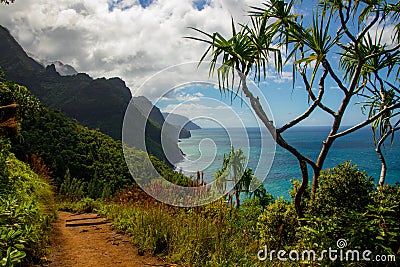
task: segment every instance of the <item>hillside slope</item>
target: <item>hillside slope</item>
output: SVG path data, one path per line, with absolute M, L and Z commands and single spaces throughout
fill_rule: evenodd
M 86 74 L 80 74 L 69 76 L 61 76 L 56 70 L 54 65 L 50 65 L 45 68 L 40 64 L 28 56 L 27 54 L 5 28 L 0 26 L 0 60 L 1 69 L 5 72 L 7 79 L 15 81 L 28 87 L 34 95 L 38 97 L 40 101 L 52 108 L 59 109 L 68 116 L 76 119 L 86 126 L 93 129 L 98 129 L 104 133 L 109 135 L 116 139 L 121 139 L 121 127 L 124 114 L 131 97 L 130 91 L 122 80 L 118 78 L 104 79 L 106 78 L 93 79 Z
M 0 70 L 5 72 L 5 78 L 26 86 L 40 101 L 49 107 L 60 111 L 68 117 L 75 119 L 84 126 L 93 129 L 97 129 L 101 132 L 117 140 L 121 140 L 123 119 L 128 105 L 131 99 L 130 89 L 126 85 L 124 81 L 119 78 L 105 78 L 93 79 L 83 72 L 73 75 L 63 76 L 58 73 L 54 64 L 44 67 L 29 56 L 11 35 L 7 29 L 1 26 L 0 28 Z M 151 107 L 155 111 L 150 114 L 146 127 L 147 152 L 156 156 L 170 166 L 182 159 L 182 154 L 177 145 L 177 141 L 172 138 L 168 138 L 168 148 L 173 157 L 167 160 L 160 144 L 161 129 L 164 119 L 158 108 L 153 106 L 146 98 L 140 97 L 146 104 L 150 103 Z M 139 122 L 147 120 L 135 106 L 132 110 L 135 125 L 140 125 Z M 189 137 L 190 133 L 186 131 L 182 137 Z M 167 135 L 171 136 L 175 135 L 175 131 Z

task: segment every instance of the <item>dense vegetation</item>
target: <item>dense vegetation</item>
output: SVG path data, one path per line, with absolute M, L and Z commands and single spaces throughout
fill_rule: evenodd
M 130 234 L 134 243 L 142 249 L 166 258 L 170 262 L 183 266 L 339 266 L 395 266 L 392 255 L 399 261 L 400 255 L 400 231 L 398 223 L 400 219 L 400 186 L 385 186 L 376 190 L 368 175 L 346 162 L 322 173 L 321 185 L 315 197 L 322 205 L 311 205 L 310 192 L 308 189 L 304 208 L 306 215 L 302 220 L 297 217 L 293 202 L 279 198 L 274 200 L 269 194 L 268 201 L 261 202 L 258 197 L 246 199 L 238 210 L 223 199 L 203 207 L 193 208 L 176 208 L 159 203 L 148 197 L 135 187 L 128 188 L 116 194 L 113 201 L 108 203 L 86 199 L 76 203 L 63 203 L 60 208 L 75 211 L 89 211 L 94 210 L 107 217 L 113 219 L 115 228 Z M 342 250 L 360 250 L 360 261 L 351 258 L 340 260 L 338 252 L 336 261 L 330 260 L 327 255 L 319 261 L 322 250 L 337 249 L 338 239 L 345 239 L 348 245 Z M 374 259 L 377 254 L 387 256 L 388 262 L 367 262 L 362 260 L 361 255 L 364 250 L 373 251 L 369 258 Z M 291 250 L 299 251 L 299 259 L 283 261 L 277 259 L 277 250 L 287 250 L 286 259 Z M 302 259 L 302 251 L 314 249 L 317 254 L 315 260 Z M 271 261 L 269 253 L 264 261 L 258 260 L 257 255 L 267 245 L 268 253 L 275 250 Z M 293 197 L 300 182 L 295 180 L 292 191 Z
M 0 71 L 4 71 L 6 79 L 16 81 L 20 84 L 25 86 L 43 103 L 53 109 L 59 110 L 68 117 L 76 119 L 81 124 L 91 129 L 97 129 L 101 132 L 117 140 L 121 139 L 123 120 L 127 107 L 131 99 L 131 94 L 124 81 L 119 78 L 104 79 L 106 78 L 93 79 L 84 73 L 66 76 L 60 75 L 53 64 L 45 67 L 28 56 L 22 48 L 5 28 L 0 26 L 0 67 Z M 130 122 L 134 128 L 146 125 L 146 148 L 149 153 L 168 163 L 161 146 L 161 129 L 164 119 L 159 109 L 151 104 L 145 97 L 135 98 L 135 103 L 131 105 L 130 116 L 135 120 Z M 183 157 L 177 145 L 176 141 L 167 136 L 166 141 L 172 152 L 174 163 Z M 143 115 L 143 101 L 151 111 L 148 117 Z M 187 137 L 191 134 L 184 129 L 180 137 Z M 62 115 L 52 114 L 52 118 Z
M 307 183 L 294 180 L 291 196 L 296 199 L 301 193 L 301 217 L 294 202 L 281 199 L 274 199 L 262 187 L 252 195 L 247 191 L 253 174 L 250 170 L 243 170 L 241 164 L 244 160 L 240 151 L 233 151 L 224 159 L 222 170 L 216 174 L 216 179 L 233 179 L 239 183 L 226 197 L 203 207 L 187 208 L 176 208 L 157 202 L 146 194 L 135 184 L 125 165 L 121 143 L 98 131 L 85 128 L 75 120 L 65 118 L 62 113 L 48 108 L 42 104 L 24 87 L 12 82 L 7 82 L 0 78 L 0 266 L 28 265 L 38 261 L 45 254 L 48 238 L 49 220 L 52 216 L 52 189 L 49 183 L 53 177 L 61 200 L 59 208 L 74 211 L 95 211 L 114 220 L 114 228 L 131 234 L 134 243 L 140 248 L 165 258 L 169 261 L 184 266 L 393 266 L 400 260 L 400 185 L 375 187 L 370 176 L 347 162 L 328 170 L 318 170 L 318 185 L 311 190 Z M 25 61 L 6 60 L 14 68 L 11 73 L 24 82 L 30 81 L 48 97 L 60 97 L 54 89 L 64 89 L 59 76 L 51 66 L 44 71 L 41 66 L 21 54 Z M 186 186 L 198 186 L 199 184 L 172 170 L 155 156 L 150 156 L 153 164 L 169 181 Z M 129 155 L 136 158 L 136 170 L 146 176 L 146 167 L 141 159 L 148 156 L 144 152 L 131 149 Z M 351 249 L 351 255 L 336 253 L 336 261 L 326 257 L 318 259 L 322 250 Z M 371 252 L 368 256 L 372 262 L 356 260 L 354 250 Z M 73 79 L 102 84 L 104 80 L 89 81 L 85 75 L 77 75 Z M 79 108 L 85 107 L 85 95 L 76 94 Z M 302 251 L 316 250 L 316 257 L 304 258 Z M 386 258 L 387 262 L 372 261 L 380 255 Z M 286 260 L 280 260 L 277 251 L 284 251 Z M 224 170 L 231 170 L 234 176 L 224 176 Z M 157 140 L 149 137 L 147 141 L 157 146 Z M 229 159 L 236 158 L 237 164 L 230 165 Z M 247 199 L 241 203 L 240 196 L 246 194 Z M 150 121 L 150 125 L 157 127 L 157 121 Z M 19 67 L 25 67 L 26 73 L 20 72 Z M 241 172 L 245 174 L 245 179 L 240 180 Z M 45 83 L 38 78 L 45 76 Z M 6 43 L 15 41 L 6 38 Z M 73 111 L 77 106 L 71 105 Z M 272 1 L 279 4 L 283 1 Z
M 82 126 L 75 120 L 66 118 L 62 113 L 48 108 L 42 104 L 29 92 L 27 88 L 10 81 L 2 80 L 0 84 L 0 133 L 2 137 L 0 144 L 0 254 L 1 266 L 13 266 L 14 262 L 36 262 L 45 254 L 48 243 L 49 220 L 52 204 L 52 191 L 48 181 L 53 181 L 60 193 L 61 198 L 75 201 L 87 196 L 96 199 L 106 199 L 111 197 L 115 192 L 133 184 L 133 179 L 125 163 L 121 142 L 99 132 Z M 190 179 L 181 174 L 174 172 L 155 156 L 149 156 L 156 169 L 172 182 L 186 186 L 192 183 Z M 130 155 L 135 158 L 135 166 L 140 173 L 146 171 L 146 166 L 140 166 L 147 153 L 130 148 Z M 31 164 L 34 171 L 26 164 L 21 161 Z
M 30 106 L 30 110 L 35 110 L 36 107 L 34 99 L 21 93 L 10 94 L 10 88 L 11 84 L 0 83 L 1 98 L 0 109 L 0 266 L 12 266 L 16 263 L 20 263 L 26 266 L 32 263 L 37 262 L 46 254 L 50 225 L 49 223 L 54 214 L 52 209 L 53 193 L 50 183 L 49 171 L 38 156 L 33 156 L 28 159 L 31 166 L 18 160 L 10 150 L 10 140 L 6 137 L 17 134 L 18 130 L 17 116 L 29 116 L 29 110 L 24 107 Z M 16 92 L 20 92 L 21 87 L 15 85 L 13 87 Z M 14 104 L 18 101 L 22 106 Z
M 135 183 L 126 165 L 121 143 L 98 131 L 89 129 L 81 125 L 75 120 L 67 118 L 60 112 L 48 108 L 42 104 L 25 87 L 12 82 L 8 81 L 0 83 L 0 105 L 19 104 L 18 113 L 21 126 L 18 135 L 11 138 L 13 145 L 11 149 L 19 159 L 25 160 L 32 155 L 36 155 L 42 158 L 44 164 L 51 170 L 51 174 L 57 186 L 62 188 L 65 195 L 72 195 L 76 198 L 87 196 L 94 198 L 109 197 L 118 190 Z M 181 174 L 174 172 L 156 157 L 150 156 L 151 160 L 156 169 L 170 181 L 177 184 L 186 185 L 190 184 L 190 179 Z M 135 167 L 139 170 L 145 171 L 144 158 L 148 156 L 142 151 L 131 149 L 131 156 L 136 158 Z
M 310 181 L 308 167 L 312 172 L 311 198 L 314 199 L 324 165 L 329 153 L 337 139 L 370 125 L 373 133 L 377 152 L 381 165 L 380 185 L 384 185 L 387 168 L 384 155 L 381 148 L 385 140 L 390 136 L 393 140 L 395 132 L 400 130 L 400 92 L 399 88 L 400 60 L 400 2 L 393 0 L 318 0 L 314 1 L 280 0 L 266 0 L 256 6 L 249 7 L 247 23 L 236 24 L 234 20 L 225 22 L 232 27 L 232 33 L 227 35 L 223 32 L 207 32 L 198 28 L 191 28 L 201 35 L 187 38 L 205 43 L 209 46 L 200 58 L 200 62 L 207 64 L 211 75 L 216 72 L 219 82 L 220 90 L 237 87 L 251 104 L 253 110 L 278 145 L 293 155 L 297 160 L 302 176 L 302 183 L 294 200 L 297 214 L 302 218 L 303 212 L 302 197 Z M 292 81 L 292 90 L 299 87 L 305 94 L 299 97 L 309 104 L 296 116 L 278 124 L 264 108 L 262 97 L 270 97 L 268 93 L 272 86 L 263 86 L 265 91 L 261 94 L 248 85 L 247 79 L 253 79 L 259 83 L 270 80 L 272 75 L 280 76 L 287 73 Z M 322 145 L 315 158 L 305 154 L 287 140 L 284 134 L 287 130 L 307 121 L 315 114 L 322 114 L 331 119 L 323 122 L 330 126 L 329 134 L 319 140 Z M 356 101 L 360 105 L 360 122 L 343 129 L 349 107 Z M 341 93 L 339 98 L 333 97 L 337 92 Z M 286 107 L 289 112 L 294 108 Z
M 0 266 L 12 266 L 16 263 L 22 262 L 24 267 L 30 263 L 37 262 L 46 255 L 49 237 L 50 221 L 54 216 L 52 208 L 53 193 L 47 176 L 37 174 L 26 164 L 16 159 L 14 155 L 9 151 L 10 146 L 7 140 L 0 138 Z
M 2 254 L 5 262 L 24 260 L 29 261 L 40 259 L 44 252 L 49 215 L 43 200 L 51 199 L 51 191 L 45 180 L 31 171 L 27 165 L 17 160 L 9 150 L 13 150 L 20 159 L 33 163 L 38 173 L 44 173 L 53 177 L 63 201 L 60 208 L 70 210 L 95 211 L 114 220 L 115 227 L 132 235 L 134 244 L 158 256 L 166 257 L 168 261 L 188 266 L 298 266 L 298 261 L 281 262 L 276 257 L 260 262 L 256 254 L 267 245 L 269 250 L 304 250 L 313 249 L 319 252 L 330 247 L 336 248 L 337 239 L 344 238 L 349 249 L 370 250 L 376 255 L 399 255 L 400 241 L 400 186 L 388 186 L 375 188 L 370 178 L 365 173 L 346 163 L 321 173 L 320 185 L 313 201 L 310 197 L 310 190 L 305 190 L 303 206 L 306 215 L 301 220 L 297 217 L 293 203 L 280 199 L 275 200 L 261 188 L 256 194 L 248 195 L 245 183 L 223 199 L 203 207 L 191 208 L 176 208 L 157 202 L 146 194 L 135 184 L 126 167 L 123 156 L 121 143 L 97 131 L 85 128 L 74 120 L 65 118 L 60 112 L 49 109 L 37 101 L 26 88 L 12 82 L 0 82 L 1 105 L 18 104 L 17 117 L 13 111 L 2 110 L 2 120 L 20 123 L 18 136 L 11 137 L 12 147 L 5 140 L 2 144 L 2 160 L 12 163 L 2 165 L 4 188 L 1 195 L 3 215 L 1 221 L 4 233 L 1 238 Z M 152 162 L 158 171 L 175 183 L 187 186 L 197 186 L 194 182 L 182 175 L 174 172 L 152 155 Z M 308 265 L 341 266 L 353 263 L 332 261 L 326 258 L 323 262 L 309 261 Z M 239 207 L 234 205 L 232 200 L 238 193 L 247 194 L 247 199 Z M 132 156 L 139 158 L 148 156 L 143 152 L 132 149 Z M 237 155 L 240 160 L 240 151 L 231 151 L 227 158 Z M 292 195 L 294 196 L 300 183 L 295 180 Z M 138 171 L 146 171 L 138 159 L 137 164 Z M 362 261 L 356 266 L 375 266 Z M 6 131 L 2 133 L 14 135 L 16 131 Z M 246 170 L 247 176 L 252 177 L 251 171 Z M 11 230 L 17 233 L 10 236 Z M 25 216 L 29 216 L 29 223 Z

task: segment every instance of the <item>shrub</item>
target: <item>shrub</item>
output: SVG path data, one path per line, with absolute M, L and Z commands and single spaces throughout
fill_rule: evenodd
M 297 231 L 298 239 L 296 246 L 300 249 L 312 249 L 316 251 L 321 251 L 330 247 L 336 250 L 338 239 L 345 239 L 347 243 L 345 249 L 363 251 L 368 250 L 372 251 L 371 259 L 376 255 L 394 255 L 399 252 L 400 229 L 398 224 L 399 198 L 399 187 L 386 187 L 379 190 L 374 190 L 373 179 L 347 162 L 322 173 L 320 186 L 317 191 L 314 201 L 310 202 L 309 212 L 301 221 L 300 226 Z M 320 263 L 326 266 L 343 266 L 338 263 L 327 260 Z M 367 266 L 364 262 L 355 266 Z
M 258 226 L 260 238 L 261 245 L 267 245 L 269 249 L 273 249 L 277 250 L 285 248 L 290 245 L 294 243 L 296 231 L 297 223 L 296 215 L 293 203 L 284 200 L 280 198 L 273 203 L 267 206 L 263 213 L 259 216 L 258 221 Z
M 28 165 L 16 159 L 14 155 L 8 152 L 9 147 L 6 142 L 0 138 L 0 226 L 0 266 L 6 266 L 8 267 L 21 262 L 26 266 L 33 262 L 38 262 L 44 256 L 48 242 L 49 222 L 53 215 L 51 208 L 53 198 L 51 188 L 46 179 L 39 176 L 30 169 Z
M 331 215 L 335 215 L 339 216 L 347 213 L 351 211 L 356 211 L 360 212 L 364 211 L 367 206 L 372 203 L 370 195 L 374 188 L 373 179 L 364 172 L 357 169 L 355 165 L 351 165 L 350 162 L 346 162 L 335 167 L 321 172 L 320 179 L 320 185 L 316 193 L 311 209 L 311 214 L 319 216 Z

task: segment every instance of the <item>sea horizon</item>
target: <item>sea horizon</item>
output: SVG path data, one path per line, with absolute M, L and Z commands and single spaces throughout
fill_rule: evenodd
M 351 161 L 352 164 L 356 164 L 359 169 L 365 171 L 368 175 L 373 177 L 376 184 L 379 179 L 380 169 L 381 165 L 378 156 L 374 150 L 374 145 L 372 131 L 369 127 L 365 127 L 336 140 L 325 162 L 323 169 L 331 168 L 340 163 Z M 192 137 L 180 140 L 179 147 L 185 155 L 185 159 L 175 165 L 176 169 L 188 175 L 195 176 L 195 171 L 191 172 L 184 171 L 187 168 L 196 169 L 195 163 L 201 165 L 202 162 L 189 162 L 200 158 L 200 153 L 206 154 L 213 150 L 211 143 L 202 146 L 202 152 L 199 151 L 199 144 L 201 140 L 210 139 L 214 141 L 216 149 L 215 158 L 214 162 L 205 169 L 199 169 L 199 171 L 204 171 L 205 176 L 209 183 L 213 179 L 215 172 L 221 168 L 222 164 L 223 155 L 229 153 L 231 146 L 227 132 L 231 132 L 234 136 L 236 130 L 241 129 L 237 127 L 225 128 L 203 128 L 191 131 Z M 276 197 L 282 196 L 285 199 L 290 199 L 289 194 L 292 179 L 301 179 L 301 175 L 296 158 L 287 151 L 276 145 L 275 156 L 270 169 L 265 177 L 258 177 L 263 183 L 269 193 Z M 296 126 L 286 131 L 283 135 L 288 142 L 305 155 L 315 160 L 321 148 L 323 139 L 329 132 L 331 126 Z M 400 140 L 396 143 L 396 136 L 392 147 L 388 141 L 383 148 L 388 167 L 387 175 L 385 183 L 394 184 L 400 181 L 400 158 L 396 157 L 400 151 Z M 245 128 L 247 132 L 249 140 L 249 147 L 244 148 L 249 150 L 250 158 L 247 167 L 254 169 L 257 165 L 256 159 L 260 154 L 260 128 L 250 126 Z M 345 130 L 352 126 L 342 126 L 339 130 Z M 240 147 L 233 147 L 236 149 L 242 148 Z

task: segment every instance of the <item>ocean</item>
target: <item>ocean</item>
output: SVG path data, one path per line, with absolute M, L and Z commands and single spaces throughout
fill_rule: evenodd
M 195 176 L 197 170 L 203 171 L 205 180 L 212 182 L 215 172 L 221 169 L 224 154 L 228 154 L 232 145 L 231 141 L 236 139 L 234 149 L 242 148 L 248 158 L 247 166 L 257 171 L 258 177 L 263 183 L 268 192 L 275 197 L 281 196 L 285 199 L 289 199 L 290 180 L 302 178 L 296 158 L 277 145 L 271 166 L 267 163 L 258 164 L 262 149 L 262 134 L 258 128 L 246 128 L 247 138 L 242 129 L 233 129 L 212 128 L 206 129 L 192 130 L 190 138 L 180 140 L 179 147 L 185 155 L 185 159 L 176 165 L 176 169 L 188 175 Z M 378 183 L 381 164 L 375 151 L 371 129 L 367 127 L 346 136 L 337 139 L 331 149 L 325 162 L 324 169 L 333 167 L 339 163 L 350 161 L 373 178 Z M 329 127 L 319 126 L 303 126 L 290 129 L 284 134 L 286 141 L 307 156 L 315 161 L 321 148 L 322 142 L 329 131 Z M 389 137 L 383 149 L 388 168 L 386 179 L 387 184 L 394 184 L 400 181 L 400 141 L 395 137 L 393 146 L 390 142 Z M 272 157 L 273 147 L 268 141 L 268 147 L 263 149 L 268 151 L 267 155 Z

